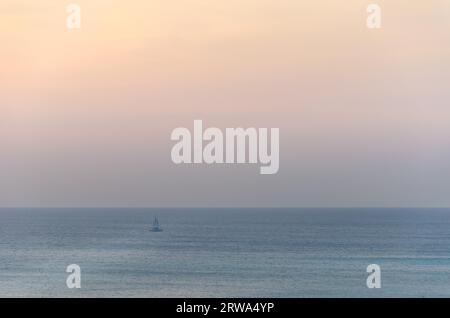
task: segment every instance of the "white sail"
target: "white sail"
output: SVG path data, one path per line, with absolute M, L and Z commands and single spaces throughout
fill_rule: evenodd
M 155 217 L 151 231 L 155 232 L 159 232 L 163 230 L 161 229 L 160 226 L 158 219 Z

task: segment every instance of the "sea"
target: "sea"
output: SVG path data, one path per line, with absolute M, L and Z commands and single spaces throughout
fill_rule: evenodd
M 220 208 L 138 208 L 119 208 L 11 209 L 0 209 L 0 297 L 229 297 L 309 298 L 314 297 L 376 298 L 381 297 L 450 297 L 450 209 L 374 209 Z M 78 265 L 81 270 L 80 288 L 68 288 L 66 268 L 72 264 Z M 367 288 L 368 268 L 372 263 L 379 266 L 380 288 Z M 155 216 L 159 219 L 163 232 L 150 232 Z

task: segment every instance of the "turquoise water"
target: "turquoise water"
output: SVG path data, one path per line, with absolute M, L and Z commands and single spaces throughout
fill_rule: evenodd
M 450 210 L 436 209 L 177 209 L 1 209 L 0 214 L 0 296 L 73 297 L 394 297 L 450 297 Z M 366 267 L 373 263 L 381 266 L 382 289 L 367 289 L 366 284 Z M 65 268 L 71 264 L 78 264 L 82 271 L 81 289 L 67 289 Z M 159 219 L 164 232 L 155 233 L 148 231 L 156 215 Z

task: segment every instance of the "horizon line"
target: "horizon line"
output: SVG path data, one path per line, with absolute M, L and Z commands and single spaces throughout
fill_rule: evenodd
M 0 209 L 450 209 L 450 206 L 210 206 L 212 207 L 204 206 L 0 206 Z

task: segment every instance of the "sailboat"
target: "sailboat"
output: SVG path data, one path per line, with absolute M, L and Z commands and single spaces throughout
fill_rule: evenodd
M 149 230 L 152 232 L 161 232 L 163 231 L 162 228 L 161 228 L 157 217 L 155 217 L 153 223 L 152 228 Z

